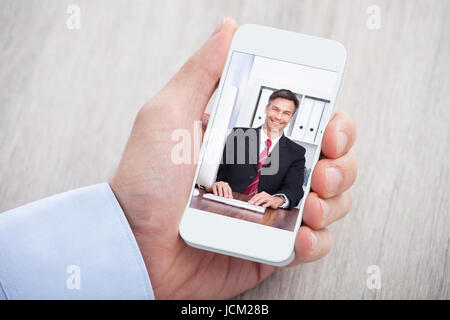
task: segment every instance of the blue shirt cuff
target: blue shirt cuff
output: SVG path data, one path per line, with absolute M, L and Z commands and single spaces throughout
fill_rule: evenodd
M 155 299 L 148 273 L 137 244 L 126 218 L 108 183 L 102 183 L 49 197 L 0 214 L 0 299 Z

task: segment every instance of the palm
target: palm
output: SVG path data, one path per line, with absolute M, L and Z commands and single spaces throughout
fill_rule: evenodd
M 277 268 L 196 249 L 187 245 L 178 234 L 178 225 L 186 205 L 195 173 L 196 163 L 176 165 L 171 158 L 173 149 L 178 142 L 172 140 L 172 133 L 178 129 L 188 129 L 193 137 L 195 121 L 200 120 L 207 104 L 217 85 L 233 35 L 237 27 L 236 23 L 228 19 L 223 25 L 221 31 L 214 34 L 204 45 L 180 70 L 171 81 L 140 110 L 136 120 L 118 169 L 110 184 L 129 222 L 147 267 L 156 298 L 228 298 L 254 286 L 272 273 Z M 315 230 L 305 226 L 299 229 L 295 244 L 296 259 L 290 265 L 317 260 L 327 254 L 331 247 L 331 237 L 325 226 L 344 216 L 351 207 L 351 192 L 346 191 L 353 183 L 356 176 L 356 162 L 353 154 L 349 152 L 356 136 L 354 124 L 341 114 L 324 133 L 323 150 L 333 158 L 319 161 L 313 173 L 312 186 L 318 193 L 308 195 L 303 214 L 304 221 Z M 333 191 L 327 191 L 324 180 L 326 167 L 332 165 L 346 168 L 343 182 Z M 344 128 L 350 138 L 345 150 L 339 155 L 336 151 L 336 137 L 338 128 Z M 328 219 L 323 220 L 319 195 L 329 199 L 333 214 Z
M 176 142 L 171 140 L 171 133 L 180 125 L 171 119 L 163 119 L 157 122 L 153 121 L 155 108 L 161 111 L 162 107 L 144 107 L 138 117 L 112 185 L 129 221 L 148 269 L 154 290 L 157 298 L 227 298 L 254 286 L 274 271 L 274 267 L 196 249 L 189 246 L 178 236 L 178 225 L 187 202 L 195 172 L 195 164 L 187 164 L 177 165 L 168 159 Z M 167 186 L 162 191 L 162 185 Z
M 168 256 L 166 250 L 155 251 L 156 256 L 163 257 L 168 260 L 164 264 L 157 268 L 153 265 L 154 270 L 150 269 L 150 277 L 159 280 L 152 283 L 157 297 L 184 298 L 194 299 L 217 298 L 229 298 L 257 284 L 276 269 L 273 267 L 209 252 L 192 248 L 187 245 L 179 238 L 173 241 L 172 248 L 169 248 L 172 254 Z M 173 285 L 168 287 L 169 282 Z M 172 264 L 167 263 L 171 261 Z

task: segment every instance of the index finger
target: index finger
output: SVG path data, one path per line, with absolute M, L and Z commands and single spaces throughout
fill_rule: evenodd
M 254 202 L 258 200 L 261 196 L 261 193 L 257 193 L 259 194 L 256 194 L 249 199 L 248 202 L 248 203 L 253 204 L 254 204 Z
M 357 134 L 356 123 L 352 120 L 348 114 L 341 110 L 336 110 L 334 117 L 330 121 L 325 130 L 322 142 L 322 152 L 324 156 L 328 158 L 335 159 L 340 157 L 345 154 L 350 150 L 354 143 L 356 139 Z

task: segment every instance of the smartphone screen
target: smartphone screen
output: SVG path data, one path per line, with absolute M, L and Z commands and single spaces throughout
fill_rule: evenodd
M 294 231 L 310 186 L 311 173 L 320 153 L 320 146 L 323 133 L 333 111 L 330 103 L 339 80 L 337 72 L 237 51 L 233 51 L 227 68 L 224 73 L 224 82 L 215 113 L 211 118 L 212 124 L 200 161 L 200 166 L 189 206 L 191 208 L 288 231 Z M 256 204 L 248 205 L 253 200 Z

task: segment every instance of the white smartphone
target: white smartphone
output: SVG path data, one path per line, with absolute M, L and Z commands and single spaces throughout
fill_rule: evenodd
M 258 25 L 241 25 L 234 35 L 200 151 L 197 168 L 188 202 L 179 226 L 179 234 L 188 245 L 201 249 L 276 266 L 288 265 L 295 257 L 294 246 L 296 235 L 301 224 L 303 207 L 310 188 L 311 174 L 320 156 L 322 137 L 326 126 L 332 117 L 337 96 L 346 64 L 346 50 L 339 42 Z

